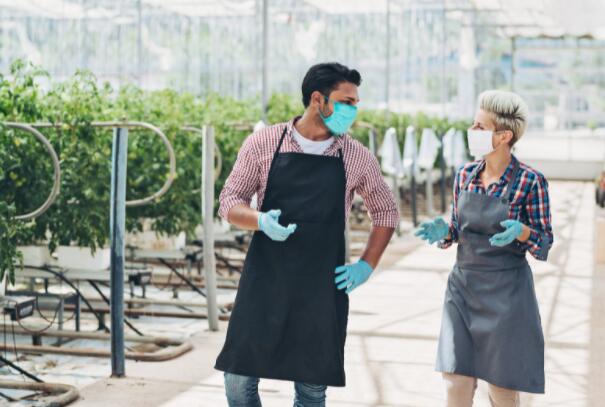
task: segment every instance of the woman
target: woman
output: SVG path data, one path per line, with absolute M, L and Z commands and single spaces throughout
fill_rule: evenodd
M 479 96 L 479 108 L 468 136 L 470 152 L 479 160 L 465 165 L 456 173 L 451 224 L 440 218 L 422 224 L 416 235 L 432 244 L 438 242 L 439 247 L 447 248 L 457 241 L 457 260 L 448 280 L 444 304 L 436 370 L 442 372 L 446 385 L 447 407 L 471 407 L 478 378 L 488 382 L 491 405 L 499 407 L 519 406 L 519 392 L 544 393 L 544 341 L 531 270 L 526 259 L 526 251 L 539 260 L 545 261 L 553 241 L 547 182 L 542 174 L 517 160 L 510 150 L 526 130 L 528 111 L 526 103 L 516 94 L 502 91 L 486 91 Z

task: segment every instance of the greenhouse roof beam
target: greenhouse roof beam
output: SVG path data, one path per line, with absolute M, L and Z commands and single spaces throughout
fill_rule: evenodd
M 390 3 L 390 12 L 394 14 L 412 11 L 434 11 L 459 12 L 477 12 L 477 8 L 467 0 L 436 0 L 423 1 L 421 0 L 377 0 L 373 1 L 361 0 L 332 0 L 328 2 L 323 0 L 304 0 L 307 4 L 320 11 L 327 14 L 344 15 L 375 14 L 385 14 L 387 10 L 387 3 Z M 498 12 L 502 9 L 498 7 L 485 7 L 481 12 Z
M 255 0 L 244 0 L 240 1 L 228 0 L 173 0 L 169 1 L 161 0 L 141 0 L 144 4 L 160 8 L 173 13 L 185 15 L 193 17 L 219 17 L 242 16 L 251 16 L 256 14 Z
M 571 37 L 605 39 L 605 24 L 600 16 L 605 15 L 605 3 L 600 0 L 578 0 L 570 7 L 568 0 L 536 0 L 532 1 L 518 0 L 472 0 L 477 11 L 498 8 L 500 11 L 494 25 L 502 27 L 501 33 L 506 37 L 535 38 L 556 38 Z

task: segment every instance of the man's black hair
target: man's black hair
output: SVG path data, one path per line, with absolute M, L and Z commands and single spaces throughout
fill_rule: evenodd
M 309 69 L 304 78 L 302 84 L 302 100 L 305 108 L 309 106 L 312 92 L 317 91 L 327 96 L 343 82 L 348 82 L 360 87 L 361 81 L 361 75 L 357 70 L 349 68 L 339 63 L 321 63 L 313 66 Z

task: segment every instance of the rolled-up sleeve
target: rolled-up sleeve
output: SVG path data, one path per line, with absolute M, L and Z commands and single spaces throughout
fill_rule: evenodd
M 523 245 L 530 253 L 534 257 L 538 260 L 547 260 L 548 254 L 554 240 L 551 223 L 551 216 L 548 189 L 548 184 L 545 178 L 541 174 L 537 176 L 527 197 L 525 209 L 531 230 L 530 237 Z
M 229 176 L 227 179 L 219 197 L 219 215 L 226 220 L 229 212 L 235 206 L 241 204 L 249 205 L 254 194 L 257 190 L 260 183 L 259 181 L 260 167 L 258 157 L 255 151 L 254 138 L 250 135 L 244 142 L 238 153 L 237 159 Z
M 368 211 L 373 226 L 396 228 L 399 222 L 400 217 L 396 202 L 392 192 L 382 176 L 379 163 L 375 157 L 368 153 L 367 160 L 367 168 L 358 185 L 356 191 L 361 196 Z

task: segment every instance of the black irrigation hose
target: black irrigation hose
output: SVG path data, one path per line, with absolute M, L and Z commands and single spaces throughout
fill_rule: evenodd
M 94 288 L 108 306 L 110 306 L 110 301 L 107 297 L 99 288 L 95 282 L 91 280 L 87 280 L 90 285 Z M 136 328 L 134 326 L 124 315 L 124 323 L 140 336 L 144 336 L 144 334 Z
M 40 383 L 44 383 L 44 381 L 40 379 L 36 376 L 28 372 L 12 362 L 0 355 L 0 362 L 5 363 L 3 364 L 7 365 L 16 370 L 27 377 L 35 381 Z
M 246 248 L 243 247 L 245 243 L 245 236 L 240 237 L 236 237 L 236 242 L 220 242 L 220 244 L 214 245 L 218 248 L 225 248 L 237 250 L 243 253 L 247 253 Z M 203 247 L 203 241 L 198 239 L 191 241 L 193 246 Z
M 154 284 L 155 286 L 159 288 L 160 291 L 164 291 L 169 288 L 172 280 L 173 271 L 171 269 L 171 271 L 168 275 L 167 283 L 166 284 L 162 286 L 162 285 L 158 283 Z
M 176 275 L 188 285 L 191 289 L 195 291 L 201 295 L 205 298 L 207 298 L 206 294 L 186 277 L 181 273 L 177 271 L 175 267 L 164 259 L 160 258 L 160 262 L 167 267 Z
M 51 326 L 55 321 L 57 316 L 61 305 L 61 301 L 60 299 L 54 312 L 54 315 L 52 321 L 45 317 L 41 311 L 39 307 L 39 302 L 37 298 L 36 299 L 36 309 L 41 318 L 42 318 L 47 322 L 51 323 Z M 64 323 L 68 322 L 75 318 L 76 314 L 75 310 L 70 317 L 61 321 Z
M 47 318 L 43 316 L 39 308 L 38 302 L 36 297 L 35 306 L 36 310 L 37 310 L 41 317 L 49 323 L 46 327 L 38 330 L 31 329 L 25 326 L 21 322 L 21 318 L 17 318 L 17 322 L 22 329 L 33 335 L 40 334 L 51 328 L 55 321 L 59 310 L 60 302 L 55 310 L 52 320 L 48 320 Z
M 215 258 L 222 263 L 228 268 L 230 273 L 235 272 L 241 274 L 242 270 L 236 266 L 233 265 L 226 257 L 219 254 L 215 252 Z M 233 244 L 226 244 L 225 247 L 232 249 L 239 250 L 245 253 L 245 250 L 241 249 L 241 245 Z M 203 247 L 203 242 L 200 240 L 193 240 L 192 244 L 199 247 Z
M 79 289 L 66 277 L 62 274 L 51 269 L 47 267 L 33 267 L 33 268 L 45 271 L 50 273 L 64 282 L 72 288 L 79 296 L 89 309 L 95 316 L 99 322 L 100 326 L 103 328 L 106 333 L 110 333 L 109 328 L 105 325 L 103 317 L 101 314 L 97 313 L 85 296 L 83 296 Z
M 15 402 L 19 401 L 17 399 L 13 399 L 13 398 L 1 392 L 0 393 L 0 397 L 1 397 L 9 401 L 10 402 Z
M 176 275 L 188 285 L 191 289 L 195 291 L 201 295 L 205 298 L 207 298 L 206 294 L 186 277 L 181 273 L 176 270 L 176 268 L 165 260 L 160 258 L 160 262 L 173 271 L 175 275 Z M 225 308 L 219 307 L 219 309 L 223 314 L 227 314 L 229 312 Z
M 243 272 L 242 271 L 239 267 L 235 266 L 225 257 L 216 253 L 215 252 L 215 256 L 217 260 L 221 262 L 228 268 L 230 272 L 235 272 L 240 274 Z

